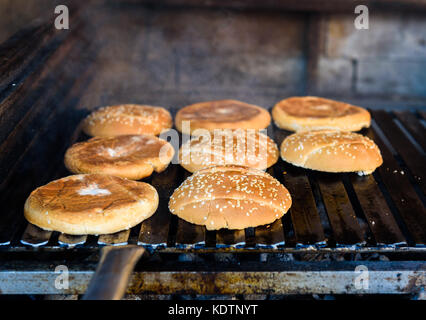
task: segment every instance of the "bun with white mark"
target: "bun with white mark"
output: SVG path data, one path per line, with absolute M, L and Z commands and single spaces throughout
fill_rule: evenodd
M 103 107 L 91 113 L 83 122 L 82 128 L 85 133 L 90 136 L 113 136 L 135 134 L 158 135 L 163 131 L 172 127 L 172 118 L 169 112 L 165 108 L 145 105 L 126 104 L 120 105 Z
M 283 142 L 281 146 L 281 155 L 282 159 L 296 166 L 320 171 L 331 172 L 357 172 L 364 175 L 372 172 L 383 163 L 380 151 L 376 144 L 368 138 L 362 135 L 350 132 L 324 130 L 319 131 L 311 131 L 295 133 L 287 137 Z
M 232 229 L 243 229 L 249 227 L 254 227 L 271 223 L 280 218 L 287 212 L 291 205 L 291 197 L 287 189 L 278 181 L 270 175 L 260 170 L 238 166 L 217 166 L 198 171 L 184 181 L 174 192 L 169 201 L 169 208 L 172 213 L 191 223 L 205 226 L 209 230 L 215 230 L 223 228 Z
M 187 134 L 197 134 L 194 130 L 201 129 L 205 129 L 209 131 L 216 129 L 264 129 L 269 125 L 271 118 L 268 111 L 258 106 L 235 100 L 218 100 L 198 103 L 187 106 L 179 110 L 176 115 L 175 122 L 176 128 L 181 132 Z M 184 125 L 184 120 L 190 124 L 190 128 Z
M 179 156 L 180 164 L 188 171 L 193 172 L 207 167 L 221 165 L 240 165 L 264 170 L 277 162 L 279 155 L 278 148 L 274 141 L 266 135 L 256 130 L 222 130 L 220 135 L 216 134 L 211 137 L 200 136 L 196 136 L 182 146 L 179 152 Z
M 38 188 L 32 192 L 25 202 L 24 211 L 25 218 L 31 223 L 45 230 L 54 231 L 75 235 L 81 235 L 92 234 L 96 235 L 113 233 L 131 228 L 152 215 L 158 207 L 158 195 L 154 187 L 148 184 L 106 175 L 91 174 L 93 175 L 75 175 L 56 180 Z
M 151 175 L 153 171 L 160 172 L 166 169 L 174 155 L 174 149 L 171 144 L 154 136 L 146 135 L 124 135 L 113 137 L 96 137 L 83 142 L 76 143 L 67 150 L 65 154 L 65 166 L 73 173 L 97 173 L 108 174 L 129 179 L 138 180 Z
M 365 127 L 369 127 L 371 120 L 370 114 L 366 109 L 346 103 L 318 97 L 310 96 L 304 97 L 292 97 L 279 102 L 272 108 L 272 116 L 275 123 L 278 127 L 291 131 L 297 131 L 322 130 L 327 129 L 331 130 L 354 131 L 358 131 Z

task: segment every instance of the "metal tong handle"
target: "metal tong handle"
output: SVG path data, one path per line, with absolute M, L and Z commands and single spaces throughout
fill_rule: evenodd
M 118 247 L 110 246 L 104 247 L 102 250 L 102 255 L 94 275 L 91 280 L 84 296 L 83 295 L 83 300 L 120 300 L 124 295 L 128 285 L 131 274 L 137 262 L 145 251 L 145 249 L 139 246 L 133 245 L 127 245 Z

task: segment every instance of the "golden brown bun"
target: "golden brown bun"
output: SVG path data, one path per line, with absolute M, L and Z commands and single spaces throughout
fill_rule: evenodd
M 221 165 L 240 165 L 259 169 L 263 170 L 275 164 L 279 156 L 278 148 L 274 141 L 264 134 L 256 130 L 242 130 L 244 129 L 234 130 L 227 129 L 222 131 L 222 135 L 215 134 L 210 137 L 200 136 L 196 136 L 182 146 L 179 153 L 180 164 L 188 171 L 193 172 L 207 167 Z
M 146 183 L 133 181 L 112 176 L 95 174 L 89 175 L 75 175 L 56 180 L 34 190 L 25 202 L 24 213 L 26 219 L 31 223 L 45 230 L 54 231 L 75 235 L 94 234 L 108 234 L 131 228 L 152 215 L 158 207 L 158 194 L 152 186 Z
M 305 97 L 292 97 L 281 101 L 276 104 L 272 110 L 273 119 L 277 126 L 283 129 L 299 132 L 299 131 L 320 130 L 327 129 L 331 130 L 354 131 L 358 131 L 365 127 L 369 127 L 371 120 L 370 114 L 367 110 L 357 106 L 351 105 L 346 103 L 318 97 L 309 96 Z
M 282 159 L 296 166 L 320 171 L 331 172 L 357 172 L 360 174 L 370 174 L 383 163 L 380 151 L 376 144 L 368 138 L 362 135 L 350 132 L 324 130 L 320 131 L 311 131 L 295 133 L 287 137 L 283 142 L 281 146 L 281 155 Z
M 174 153 L 174 149 L 169 143 L 154 136 L 144 135 L 124 135 L 126 136 L 108 137 L 96 137 L 84 142 L 80 142 L 75 144 L 66 151 L 65 156 L 65 166 L 73 173 L 96 173 L 107 174 L 129 179 L 138 180 L 151 175 L 153 171 L 160 172 L 166 169 L 173 157 Z
M 121 105 L 103 107 L 91 113 L 83 122 L 83 129 L 86 134 L 92 136 L 113 136 L 135 134 L 159 135 L 163 131 L 172 127 L 172 118 L 169 112 L 165 109 L 161 107 L 156 107 L 144 105 L 127 104 Z
M 189 222 L 200 225 L 205 225 L 208 230 L 215 230 L 223 228 L 232 229 L 242 229 L 271 223 L 285 214 L 291 206 L 291 198 L 288 190 L 270 175 L 260 170 L 238 166 L 218 166 L 204 169 L 196 172 L 185 180 L 174 192 L 169 201 L 169 208 L 172 213 Z
M 177 112 L 175 120 L 176 127 L 180 132 L 188 134 L 196 134 L 193 130 L 200 129 L 205 129 L 209 131 L 216 129 L 265 129 L 269 124 L 271 119 L 268 111 L 260 107 L 235 100 L 220 100 L 218 101 L 211 101 L 198 103 L 184 107 Z M 190 121 L 190 131 L 182 125 L 183 121 Z

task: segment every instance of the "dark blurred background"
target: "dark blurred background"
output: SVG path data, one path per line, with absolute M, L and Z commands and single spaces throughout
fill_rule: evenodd
M 309 0 L 283 1 L 160 0 L 156 1 L 130 0 L 67 1 L 53 0 L 0 0 L 0 43 L 27 25 L 54 18 L 54 7 L 58 4 L 68 4 L 73 7 L 81 7 L 82 14 L 88 25 L 80 31 L 100 48 L 96 61 L 96 76 L 92 84 L 94 100 L 86 100 L 86 106 L 127 102 L 137 102 L 176 107 L 200 100 L 235 98 L 269 108 L 277 101 L 291 95 L 317 95 L 344 100 L 372 108 L 422 108 L 426 102 L 426 1 L 418 0 L 354 1 L 350 0 L 328 1 Z M 354 7 L 359 4 L 366 4 L 370 14 L 368 30 L 357 30 L 354 26 Z M 71 18 L 70 31 L 74 28 Z

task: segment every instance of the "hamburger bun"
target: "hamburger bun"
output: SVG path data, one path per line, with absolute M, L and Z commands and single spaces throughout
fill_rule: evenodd
M 272 116 L 275 123 L 278 127 L 286 130 L 300 132 L 298 131 L 320 130 L 327 129 L 331 130 L 354 131 L 358 131 L 365 127 L 369 127 L 371 120 L 370 114 L 366 109 L 346 103 L 318 97 L 306 96 L 308 97 L 292 97 L 279 102 L 272 108 Z
M 73 235 L 80 235 L 91 234 L 96 235 L 113 233 L 131 228 L 152 215 L 158 207 L 158 194 L 152 186 L 146 183 L 133 181 L 112 176 L 95 174 L 88 175 L 75 175 L 56 180 L 38 188 L 32 192 L 25 202 L 24 211 L 25 218 L 31 223 L 45 230 L 56 231 Z
M 237 165 L 250 167 L 264 170 L 276 163 L 279 156 L 278 148 L 274 141 L 266 135 L 256 130 L 245 130 L 241 129 L 235 130 L 226 129 L 224 130 L 215 130 L 213 137 L 199 136 L 195 136 L 189 141 L 183 144 L 179 152 L 179 156 L 180 164 L 188 171 L 193 172 L 207 167 L 221 165 Z
M 169 143 L 154 136 L 144 135 L 126 135 L 114 137 L 95 137 L 84 142 L 77 143 L 72 146 L 66 151 L 64 161 L 66 166 L 71 172 L 76 174 L 85 173 L 94 173 L 107 174 L 134 180 L 138 180 L 151 175 L 153 171 L 160 172 L 166 169 L 174 155 L 174 149 Z
M 287 212 L 291 205 L 291 197 L 287 189 L 274 178 L 261 170 L 238 166 L 218 166 L 204 169 L 196 172 L 185 180 L 174 192 L 169 201 L 169 208 L 172 213 L 191 223 L 203 225 L 209 230 L 215 230 L 223 228 L 232 229 L 243 229 L 249 227 L 254 227 L 271 223 L 280 218 Z
M 176 115 L 175 122 L 176 128 L 181 132 L 187 134 L 197 134 L 194 130 L 201 129 L 205 129 L 209 131 L 216 129 L 265 129 L 269 124 L 271 119 L 268 111 L 260 107 L 235 100 L 221 100 L 217 101 L 211 101 L 198 103 L 187 106 L 179 110 Z M 190 128 L 188 128 L 182 123 L 189 120 Z
M 295 133 L 287 137 L 283 142 L 281 146 L 281 155 L 282 159 L 296 166 L 320 171 L 331 172 L 357 172 L 361 175 L 370 174 L 383 163 L 380 151 L 376 144 L 368 138 L 362 135 L 350 132 L 324 130 L 320 131 L 312 131 Z
M 90 136 L 112 136 L 136 134 L 159 135 L 162 131 L 172 127 L 172 118 L 169 112 L 165 108 L 144 105 L 127 104 L 121 105 L 103 107 L 93 112 L 83 121 L 82 128 L 85 133 Z

